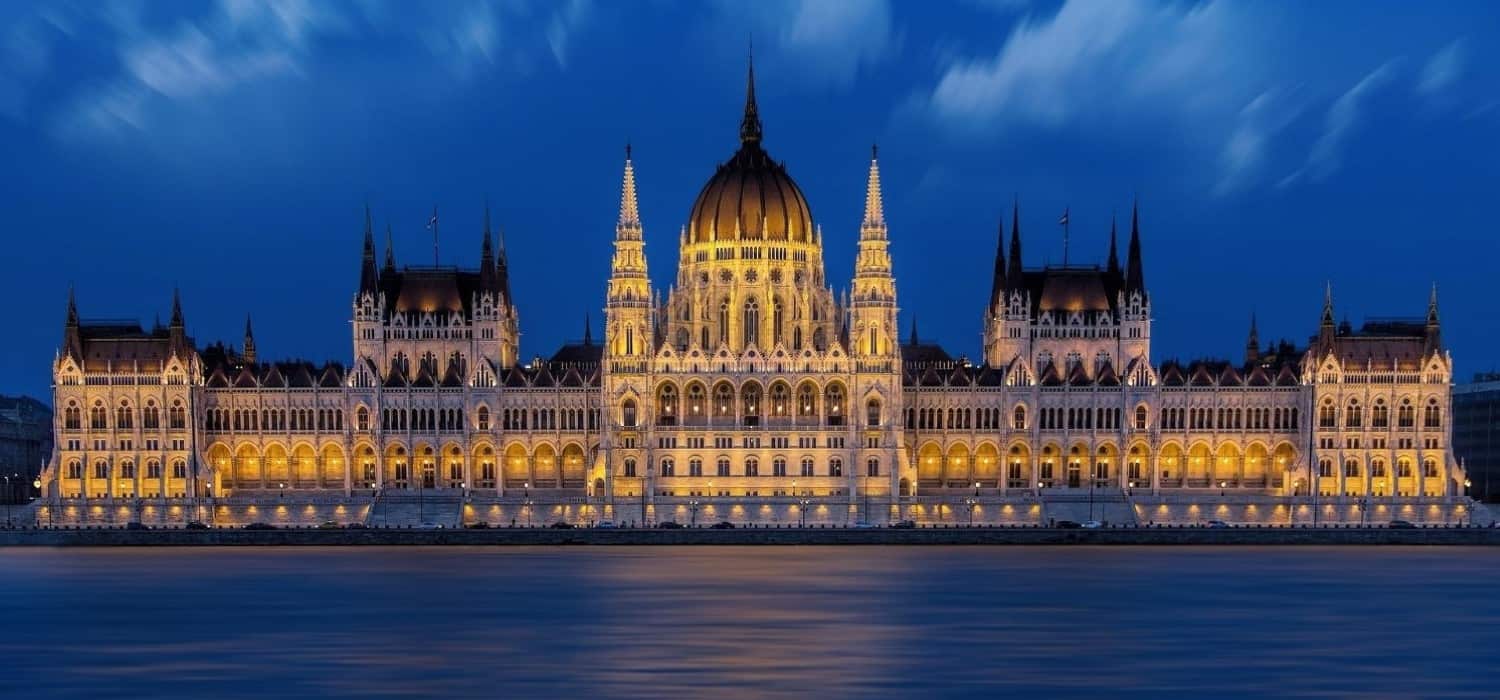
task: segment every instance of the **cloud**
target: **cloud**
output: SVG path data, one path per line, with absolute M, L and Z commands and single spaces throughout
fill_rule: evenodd
M 1419 93 L 1430 98 L 1438 96 L 1456 83 L 1462 72 L 1466 59 L 1466 43 L 1462 38 L 1447 45 L 1431 57 L 1422 69 L 1417 85 L 1417 89 Z
M 1301 102 L 1286 90 L 1274 89 L 1261 93 L 1242 109 L 1236 120 L 1236 124 L 1220 153 L 1221 178 L 1215 188 L 1215 194 L 1224 195 L 1246 188 L 1263 170 L 1269 148 L 1274 138 L 1294 121 L 1302 112 Z
M 554 58 L 559 66 L 566 67 L 568 51 L 571 37 L 576 31 L 589 17 L 591 6 L 586 0 L 569 0 L 562 4 L 550 21 L 546 33 L 547 41 Z
M 1281 180 L 1277 187 L 1287 187 L 1305 178 L 1314 182 L 1324 181 L 1340 167 L 1347 142 L 1364 119 L 1363 110 L 1367 101 L 1396 78 L 1402 60 L 1396 59 L 1383 64 L 1363 77 L 1352 87 L 1333 102 L 1325 118 L 1323 131 L 1313 146 L 1305 165 Z
M 1085 120 L 1107 120 L 1125 113 L 1182 116 L 1184 112 L 1215 110 L 1232 115 L 1246 99 L 1239 86 L 1254 65 L 1254 42 L 1245 35 L 1254 29 L 1223 2 L 1189 6 L 1161 5 L 1140 0 L 1122 0 L 1111 2 L 1067 2 L 1051 18 L 1022 20 L 994 56 L 952 62 L 925 98 L 932 115 L 943 123 L 963 127 L 987 126 L 1002 121 L 1054 127 Z
M 716 5 L 718 15 L 711 31 L 716 36 L 733 36 L 735 31 L 742 33 L 747 46 L 753 40 L 758 64 L 766 60 L 789 74 L 815 84 L 850 85 L 862 66 L 872 65 L 891 57 L 898 43 L 890 0 L 765 0 L 753 3 L 722 2 Z

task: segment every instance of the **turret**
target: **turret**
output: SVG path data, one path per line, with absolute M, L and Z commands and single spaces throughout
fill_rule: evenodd
M 654 335 L 652 323 L 652 297 L 644 249 L 643 230 L 638 207 L 631 146 L 627 144 L 622 179 L 620 206 L 617 222 L 606 307 L 606 352 L 618 357 L 643 356 L 649 352 Z
M 181 308 L 179 291 L 174 288 L 172 313 L 169 325 L 170 352 L 176 357 L 185 357 L 187 349 L 185 330 L 185 322 Z
M 80 361 L 83 355 L 81 337 L 79 316 L 77 311 L 74 290 L 70 285 L 68 296 L 68 302 L 66 314 L 63 344 L 63 354 Z
M 483 232 L 479 274 L 481 294 L 498 295 L 497 275 L 496 264 L 492 248 L 490 210 L 488 202 L 486 202 L 484 214 Z
M 378 290 L 378 275 L 376 264 L 375 246 L 373 240 L 373 227 L 370 209 L 367 203 L 365 210 L 365 221 L 359 291 L 360 295 L 368 294 L 375 295 Z
M 1021 241 L 1019 227 L 1019 206 L 1018 201 L 1013 206 L 1013 217 L 1008 265 L 1005 278 L 1007 286 L 1007 296 L 1014 291 L 1024 291 L 1025 287 L 1021 255 Z
M 1108 256 L 1106 266 L 1106 271 L 1111 280 L 1117 280 L 1121 272 L 1117 256 L 1116 229 L 1116 225 L 1114 217 L 1112 215 Z
M 1318 340 L 1320 350 L 1325 352 L 1333 346 L 1337 331 L 1331 287 L 1331 282 L 1326 285 L 1324 303 L 1320 321 Z
M 1425 338 L 1424 347 L 1424 355 L 1430 355 L 1441 352 L 1442 348 L 1441 341 L 1441 333 L 1438 309 L 1438 300 L 1436 283 L 1431 290 L 1427 312 L 1424 333 Z
M 1144 280 L 1139 228 L 1138 203 L 1132 206 L 1131 236 L 1126 266 L 1125 281 L 1125 293 L 1128 299 L 1130 294 L 1138 292 L 1144 301 L 1146 297 L 1146 290 Z
M 396 269 L 393 241 L 393 233 L 390 225 L 388 222 L 387 229 L 386 244 L 384 266 L 382 272 L 387 272 L 394 273 Z
M 1250 319 L 1250 326 L 1245 348 L 1245 363 L 1248 365 L 1253 365 L 1260 361 L 1260 349 L 1257 326 L 1256 315 L 1252 313 Z
M 251 318 L 247 313 L 244 335 L 244 349 L 242 354 L 245 364 L 256 364 L 256 347 L 252 329 Z
M 899 342 L 896 314 L 896 294 L 889 251 L 888 230 L 883 210 L 883 197 L 878 159 L 878 147 L 872 146 L 867 179 L 866 200 L 855 267 L 852 299 L 846 304 L 856 337 L 846 339 L 846 346 L 851 353 L 867 356 L 893 355 Z

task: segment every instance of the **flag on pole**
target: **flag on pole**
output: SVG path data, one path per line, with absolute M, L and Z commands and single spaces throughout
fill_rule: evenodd
M 1069 224 L 1069 211 L 1066 207 L 1059 220 L 1057 224 L 1065 226 Z
M 434 266 L 438 266 L 439 262 L 438 245 L 438 229 L 439 219 L 436 206 L 435 206 L 431 217 L 426 227 L 433 232 L 434 248 Z

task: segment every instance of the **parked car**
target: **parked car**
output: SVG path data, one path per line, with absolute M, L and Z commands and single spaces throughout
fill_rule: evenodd
M 857 521 L 851 525 L 852 528 L 857 529 L 873 529 L 876 527 L 874 525 L 866 521 L 860 520 L 862 521 Z
M 1082 527 L 1082 525 L 1076 521 L 1066 520 L 1059 520 L 1054 523 L 1054 527 L 1061 529 L 1078 529 Z
M 721 521 L 711 526 L 711 529 L 735 529 L 736 526 L 732 523 L 727 521 Z
M 205 530 L 210 529 L 208 525 L 200 521 L 193 520 L 195 521 L 188 521 L 185 525 L 185 529 L 192 530 Z
M 244 529 L 249 530 L 273 530 L 277 528 L 269 523 L 261 522 L 254 522 L 244 526 Z
M 1410 521 L 1397 519 L 1398 520 L 1392 520 L 1387 524 L 1387 528 L 1392 529 L 1417 529 L 1416 525 Z
M 1082 523 L 1082 528 L 1087 529 L 1099 529 L 1103 528 L 1103 523 L 1097 520 L 1090 520 Z
M 657 529 L 684 529 L 683 525 L 674 521 L 664 521 L 657 524 Z
M 1221 520 L 1210 520 L 1206 522 L 1206 527 L 1214 529 L 1219 529 L 1230 528 L 1229 524 Z
M 594 525 L 594 529 L 615 529 L 617 528 L 616 524 L 612 521 L 600 521 Z
M 490 525 L 487 521 L 477 521 L 466 525 L 467 529 L 489 529 Z
M 559 521 L 552 523 L 549 527 L 553 529 L 574 529 L 574 525 L 565 521 Z
M 911 520 L 902 520 L 892 523 L 889 527 L 893 529 L 916 529 L 916 523 Z
M 337 529 L 341 529 L 344 527 L 339 523 L 332 520 L 328 520 L 318 524 L 318 529 L 328 530 Z

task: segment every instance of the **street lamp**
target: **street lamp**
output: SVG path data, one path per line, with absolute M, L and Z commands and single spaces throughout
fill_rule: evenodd
M 278 483 L 278 487 L 280 492 L 279 494 L 279 498 L 284 498 L 285 482 L 281 483 Z
M 799 506 L 800 526 L 804 528 L 806 527 L 806 510 L 811 501 L 804 498 L 799 501 Z
M 1221 498 L 1226 495 L 1227 481 L 1221 481 L 1219 485 L 1221 489 Z
M 5 526 L 8 530 L 11 526 L 12 521 L 11 514 L 11 476 L 3 476 L 6 485 L 4 498 L 6 507 L 6 521 Z
M 699 507 L 699 501 L 695 499 L 690 501 L 691 521 L 691 527 L 696 527 L 696 517 Z
M 966 502 L 968 513 L 969 527 L 973 526 L 974 511 L 976 506 L 976 502 L 974 498 L 968 498 Z
M 532 501 L 529 497 L 525 498 L 523 503 L 526 516 L 526 524 L 527 528 L 531 528 L 531 509 Z
M 974 496 L 977 498 L 979 495 L 980 485 L 980 481 L 974 481 Z

